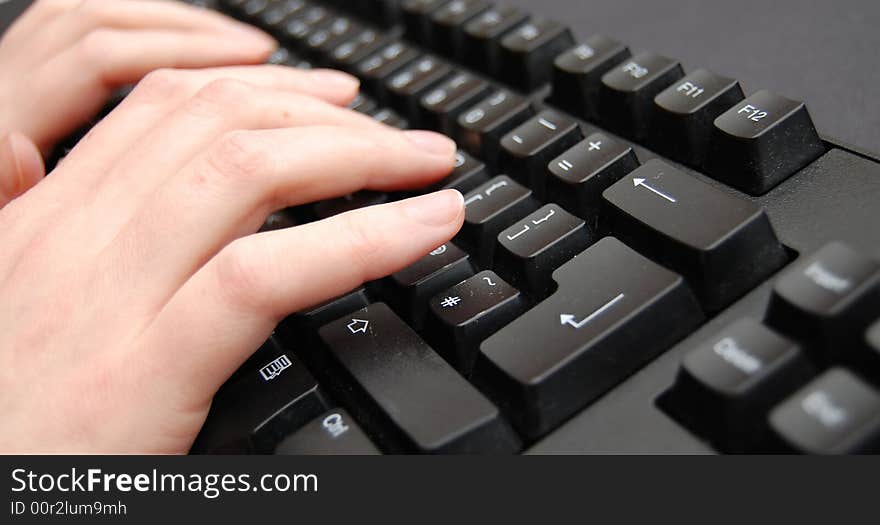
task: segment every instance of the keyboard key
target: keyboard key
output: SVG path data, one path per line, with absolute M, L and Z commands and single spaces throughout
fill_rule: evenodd
M 602 133 L 595 132 L 548 163 L 547 193 L 550 199 L 586 220 L 589 227 L 595 228 L 602 200 L 601 195 L 607 188 L 638 167 L 639 163 L 631 147 Z
M 734 105 L 743 100 L 744 96 L 739 84 L 736 80 L 717 75 L 705 69 L 699 69 L 691 73 L 672 85 L 654 98 L 654 113 L 651 119 L 651 144 L 658 150 L 674 160 L 696 167 L 702 166 L 706 156 L 715 119 Z
M 376 53 L 360 62 L 355 69 L 355 74 L 362 80 L 363 88 L 374 96 L 381 104 L 388 104 L 388 99 L 385 84 L 389 77 L 420 57 L 419 51 L 401 42 L 394 42 L 384 47 Z
M 402 18 L 406 33 L 407 38 L 427 47 L 432 47 L 432 43 L 431 32 L 433 28 L 431 21 L 431 15 L 447 4 L 451 0 L 403 0 L 401 7 Z
M 515 452 L 519 447 L 518 440 L 502 419 L 498 409 L 464 379 L 383 303 L 377 303 L 325 326 L 320 331 L 321 339 L 330 353 L 353 381 L 357 403 L 355 414 L 362 423 L 396 430 L 404 447 L 431 453 L 466 453 Z
M 346 17 L 334 17 L 327 25 L 312 32 L 303 42 L 303 50 L 310 57 L 318 61 L 323 61 L 326 56 L 339 44 L 344 41 L 349 39 L 360 30 L 360 27 L 353 23 L 352 20 Z
M 485 165 L 463 151 L 457 151 L 456 157 L 455 167 L 450 175 L 425 189 L 424 192 L 438 191 L 444 189 L 455 189 L 464 194 L 487 182 L 489 178 Z
M 584 137 L 577 122 L 557 111 L 548 109 L 543 111 L 514 129 L 501 139 L 500 163 L 501 171 L 508 174 L 518 181 L 530 187 L 540 199 L 545 193 L 546 172 L 549 161 L 575 144 Z
M 254 21 L 259 19 L 269 6 L 269 0 L 248 0 L 242 7 L 241 13 L 243 17 L 251 21 Z
M 326 301 L 294 315 L 297 322 L 301 327 L 308 328 L 312 330 L 316 330 L 320 327 L 343 316 L 367 306 L 371 303 L 370 299 L 364 287 L 360 287 L 350 292 L 330 300 Z
M 281 37 L 288 44 L 298 49 L 302 48 L 305 42 L 313 32 L 321 29 L 332 22 L 332 15 L 326 9 L 316 6 L 312 6 L 287 19 Z
M 683 274 L 707 311 L 714 312 L 723 308 L 778 270 L 787 260 L 786 252 L 777 239 L 767 216 L 763 209 L 751 201 L 729 194 L 655 159 L 650 161 L 623 178 L 602 194 L 607 204 L 607 229 L 626 239 L 630 245 L 661 263 Z
M 458 139 L 460 144 L 471 153 L 485 161 L 491 167 L 496 167 L 498 163 L 501 138 L 510 131 L 532 116 L 534 112 L 530 102 L 522 97 L 506 90 L 499 90 L 475 106 L 463 112 L 458 119 Z
M 386 42 L 386 38 L 374 29 L 366 28 L 352 33 L 352 37 L 344 41 L 337 43 L 336 47 L 329 51 L 328 60 L 329 64 L 338 69 L 350 72 L 355 72 L 357 64 L 367 56 L 375 51 Z
M 532 195 L 532 191 L 501 174 L 465 195 L 466 214 L 464 224 L 457 237 L 465 248 L 475 255 L 478 265 L 485 267 L 491 267 L 497 235 L 504 229 L 537 209 L 539 205 Z
M 653 111 L 655 96 L 682 77 L 683 70 L 677 61 L 652 53 L 641 53 L 608 72 L 602 77 L 600 91 L 600 120 L 611 130 L 632 139 L 640 141 L 645 138 Z
M 724 113 L 715 120 L 709 155 L 705 167 L 707 174 L 733 187 L 754 195 L 763 194 L 825 153 L 825 147 L 817 133 L 804 103 L 791 100 L 764 90 L 754 94 Z
M 467 73 L 457 73 L 448 80 L 426 93 L 421 99 L 420 103 L 422 116 L 420 122 L 423 127 L 434 129 L 450 136 L 454 133 L 457 117 L 465 110 L 472 106 L 486 96 L 490 90 L 489 84 Z
M 452 67 L 432 56 L 424 56 L 389 78 L 386 84 L 386 88 L 388 92 L 390 105 L 399 111 L 412 122 L 417 123 L 420 111 L 420 98 L 431 89 L 438 85 L 453 74 Z
M 521 293 L 491 271 L 483 271 L 433 297 L 430 302 L 430 312 L 427 329 L 433 347 L 454 366 L 465 375 L 469 375 L 482 341 L 525 311 L 526 303 Z
M 393 274 L 384 281 L 383 285 L 396 311 L 417 329 L 421 329 L 427 312 L 429 299 L 438 293 L 472 276 L 474 272 L 469 259 L 469 255 L 451 243 L 445 243 L 413 264 Z
M 501 405 L 519 431 L 532 440 L 547 432 L 693 330 L 702 321 L 702 314 L 682 278 L 636 253 L 614 238 L 606 237 L 555 271 L 553 277 L 560 287 L 554 294 L 486 340 L 481 346 L 474 370 L 474 380 Z
M 265 356 L 261 364 L 231 383 L 227 383 L 216 395 L 208 417 L 191 450 L 198 453 L 217 452 L 268 452 L 293 429 L 298 428 L 326 410 L 328 406 L 326 398 L 313 377 L 295 356 L 271 340 L 266 343 L 270 348 L 258 350 L 255 355 Z
M 260 20 L 262 28 L 273 34 L 279 35 L 283 29 L 285 21 L 290 17 L 298 13 L 307 7 L 306 2 L 302 0 L 286 0 L 281 2 L 273 2 L 271 6 L 262 13 Z
M 283 229 L 290 228 L 296 226 L 296 221 L 292 214 L 285 210 L 282 210 L 269 215 L 259 230 L 259 232 L 273 231 Z
M 396 112 L 388 108 L 382 108 L 372 114 L 373 119 L 388 126 L 404 129 L 409 127 L 409 122 Z
M 387 203 L 389 198 L 387 194 L 365 190 L 339 198 L 318 202 L 313 207 L 314 216 L 318 219 L 325 219 L 339 214 L 369 206 Z
M 500 78 L 509 83 L 525 91 L 532 91 L 551 79 L 553 59 L 558 55 L 575 44 L 571 30 L 552 21 L 533 19 L 502 38 L 499 52 Z
M 452 57 L 457 57 L 462 50 L 464 25 L 491 7 L 490 3 L 484 0 L 452 0 L 433 13 L 431 17 L 431 34 L 433 48 L 439 52 L 447 54 Z
M 349 108 L 364 114 L 370 114 L 379 108 L 376 101 L 362 93 L 358 93 L 354 100 L 349 104 Z
M 456 50 L 458 60 L 463 61 L 472 67 L 493 76 L 497 76 L 500 69 L 499 52 L 501 39 L 507 34 L 520 26 L 527 21 L 528 17 L 524 12 L 516 8 L 504 6 L 500 6 L 488 10 L 466 24 L 463 31 L 461 47 Z
M 528 292 L 533 299 L 543 299 L 555 289 L 555 284 L 551 276 L 553 271 L 579 253 L 583 251 L 596 240 L 594 233 L 587 228 L 584 221 L 570 214 L 555 204 L 548 204 L 501 232 L 498 236 L 495 265 L 498 272 L 509 278 L 512 285 Z
M 815 454 L 873 453 L 880 451 L 880 393 L 847 371 L 841 368 L 832 368 L 806 386 L 771 412 L 770 425 L 785 448 L 789 450 Z
M 686 356 L 679 371 L 670 401 L 681 419 L 687 423 L 688 428 L 708 438 L 714 446 L 726 452 L 741 453 L 749 450 L 760 444 L 768 411 L 809 379 L 813 370 L 795 343 L 780 336 L 753 320 L 743 319 L 730 325 Z
M 336 408 L 325 412 L 297 431 L 283 440 L 275 449 L 275 454 L 290 455 L 376 455 L 381 453 L 351 416 L 344 409 Z
M 817 351 L 817 357 L 841 357 L 850 346 L 855 347 L 868 324 L 875 320 L 880 307 L 880 264 L 866 256 L 841 243 L 835 242 L 827 245 L 811 256 L 799 261 L 781 275 L 774 287 L 767 313 L 767 323 L 781 331 L 803 342 L 809 349 Z
M 551 101 L 557 105 L 591 121 L 598 121 L 598 111 L 599 93 L 602 76 L 616 66 L 631 56 L 628 47 L 617 41 L 601 35 L 596 35 L 555 58 L 553 65 L 553 88 Z

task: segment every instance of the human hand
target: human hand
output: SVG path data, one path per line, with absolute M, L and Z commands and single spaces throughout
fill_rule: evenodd
M 99 111 L 116 88 L 137 82 L 148 72 L 161 67 L 194 68 L 264 62 L 277 44 L 265 33 L 215 13 L 178 3 L 152 0 L 37 0 L 9 29 L 0 41 L 0 159 L 0 207 L 35 184 L 45 175 L 40 153 L 47 154 L 58 141 L 84 124 Z
M 395 130 L 342 107 L 356 95 L 357 81 L 341 73 L 322 71 L 305 72 L 275 65 L 195 70 L 160 70 L 148 75 L 118 107 L 86 136 L 47 179 L 0 210 L 0 363 L 0 411 L 3 415 L 2 452 L 103 453 L 185 453 L 200 429 L 216 389 L 265 340 L 283 317 L 405 267 L 454 236 L 464 219 L 463 198 L 452 190 L 357 211 L 289 229 L 253 234 L 272 211 L 367 188 L 382 191 L 423 186 L 448 174 L 454 163 L 455 143 L 438 134 Z

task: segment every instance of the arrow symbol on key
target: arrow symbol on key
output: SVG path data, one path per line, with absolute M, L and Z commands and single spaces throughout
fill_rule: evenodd
M 633 181 L 634 187 L 643 187 L 649 190 L 667 200 L 672 203 L 676 203 L 676 199 L 651 186 L 645 182 L 647 180 L 643 178 L 634 178 Z
M 591 321 L 599 316 L 625 297 L 625 294 L 622 293 L 611 300 L 580 321 L 575 321 L 576 317 L 571 314 L 560 314 L 560 325 L 569 325 L 576 329 L 580 329 Z

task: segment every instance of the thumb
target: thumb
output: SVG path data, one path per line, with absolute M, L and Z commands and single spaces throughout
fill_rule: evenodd
M 0 207 L 2 207 L 37 184 L 46 175 L 42 156 L 37 146 L 26 136 L 18 132 L 9 132 L 0 141 Z

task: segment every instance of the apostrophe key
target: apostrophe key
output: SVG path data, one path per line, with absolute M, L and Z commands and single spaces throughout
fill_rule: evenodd
M 686 335 L 703 319 L 700 309 L 681 277 L 643 257 L 612 237 L 606 237 L 555 271 L 552 278 L 560 285 L 555 293 L 483 342 L 475 366 L 473 379 L 501 405 L 519 431 L 531 440 L 541 436 Z
M 650 142 L 656 149 L 675 160 L 696 167 L 702 166 L 706 156 L 715 119 L 734 105 L 743 100 L 744 96 L 739 84 L 736 80 L 715 74 L 705 69 L 700 69 L 692 72 L 656 96 L 654 100 L 654 112 L 651 118 Z
M 587 228 L 583 220 L 570 214 L 555 204 L 548 204 L 498 234 L 498 246 L 495 257 L 495 267 L 498 272 L 509 279 L 512 285 L 527 292 L 533 300 L 543 299 L 551 293 L 555 287 L 551 274 L 560 266 L 585 249 L 596 240 L 595 232 Z
M 534 114 L 531 103 L 526 99 L 509 91 L 503 90 L 498 90 L 477 105 L 463 112 L 458 119 L 458 142 L 471 153 L 480 158 L 491 167 L 497 167 L 500 148 L 501 138 L 508 132 L 522 123 Z
M 846 354 L 848 347 L 857 347 L 868 324 L 875 320 L 880 309 L 880 263 L 842 243 L 834 242 L 825 246 L 815 253 L 797 262 L 784 272 L 776 282 L 767 313 L 767 323 L 784 333 L 803 342 L 820 357 L 834 359 Z
M 532 191 L 506 176 L 500 175 L 465 195 L 466 215 L 464 225 L 456 238 L 460 240 L 463 246 L 474 254 L 479 265 L 483 267 L 491 267 L 497 236 L 501 231 L 538 208 L 538 202 L 532 197 Z
M 783 450 L 818 454 L 877 453 L 880 449 L 880 393 L 847 370 L 840 368 L 832 368 L 803 388 L 771 412 L 769 421 Z
M 709 151 L 705 167 L 707 174 L 733 187 L 754 195 L 763 194 L 817 158 L 825 152 L 825 147 L 817 133 L 804 103 L 791 100 L 764 90 L 754 94 L 724 113 L 715 120 Z
M 596 35 L 555 58 L 553 65 L 553 88 L 551 102 L 593 122 L 598 119 L 599 92 L 602 76 L 616 66 L 631 56 L 628 47 L 617 41 L 602 35 Z
M 533 19 L 502 38 L 499 52 L 500 78 L 505 81 L 525 91 L 531 91 L 551 80 L 553 59 L 559 54 L 574 45 L 574 39 L 569 28 L 548 20 Z
M 506 134 L 500 141 L 500 171 L 509 175 L 532 189 L 540 199 L 544 197 L 547 174 L 547 166 L 549 161 L 575 144 L 584 137 L 577 122 L 569 117 L 554 110 L 549 109 L 543 111 Z
M 631 147 L 602 133 L 594 133 L 564 152 L 548 163 L 547 192 L 549 199 L 560 204 L 569 211 L 585 219 L 590 228 L 595 228 L 602 200 L 601 193 L 640 165 Z
M 745 452 L 759 446 L 766 428 L 766 418 L 770 409 L 809 380 L 813 372 L 804 354 L 796 343 L 775 333 L 754 320 L 742 319 L 725 328 L 686 356 L 679 371 L 675 385 L 667 399 L 673 413 L 693 431 L 709 439 L 716 448 L 728 452 Z
M 677 61 L 652 53 L 642 53 L 627 60 L 602 76 L 599 101 L 600 121 L 611 130 L 632 139 L 642 141 L 647 133 L 649 120 L 652 116 L 655 96 L 683 76 L 683 70 Z
M 714 312 L 723 308 L 765 279 L 785 264 L 788 256 L 777 238 L 764 210 L 752 201 L 727 193 L 655 159 L 650 161 L 623 178 L 604 192 L 603 197 L 607 204 L 605 218 L 608 231 L 620 236 L 636 249 L 684 275 L 707 311 Z
M 351 381 L 357 396 L 352 396 L 353 414 L 363 423 L 378 428 L 393 429 L 398 436 L 401 449 L 432 453 L 509 453 L 518 451 L 519 441 L 504 421 L 496 407 L 464 379 L 383 303 L 376 303 L 323 327 L 319 332 L 324 345 Z
M 426 327 L 429 339 L 433 347 L 460 371 L 465 375 L 469 375 L 480 344 L 484 339 L 525 311 L 527 304 L 520 292 L 491 271 L 483 271 L 433 297 L 430 302 L 430 312 Z

